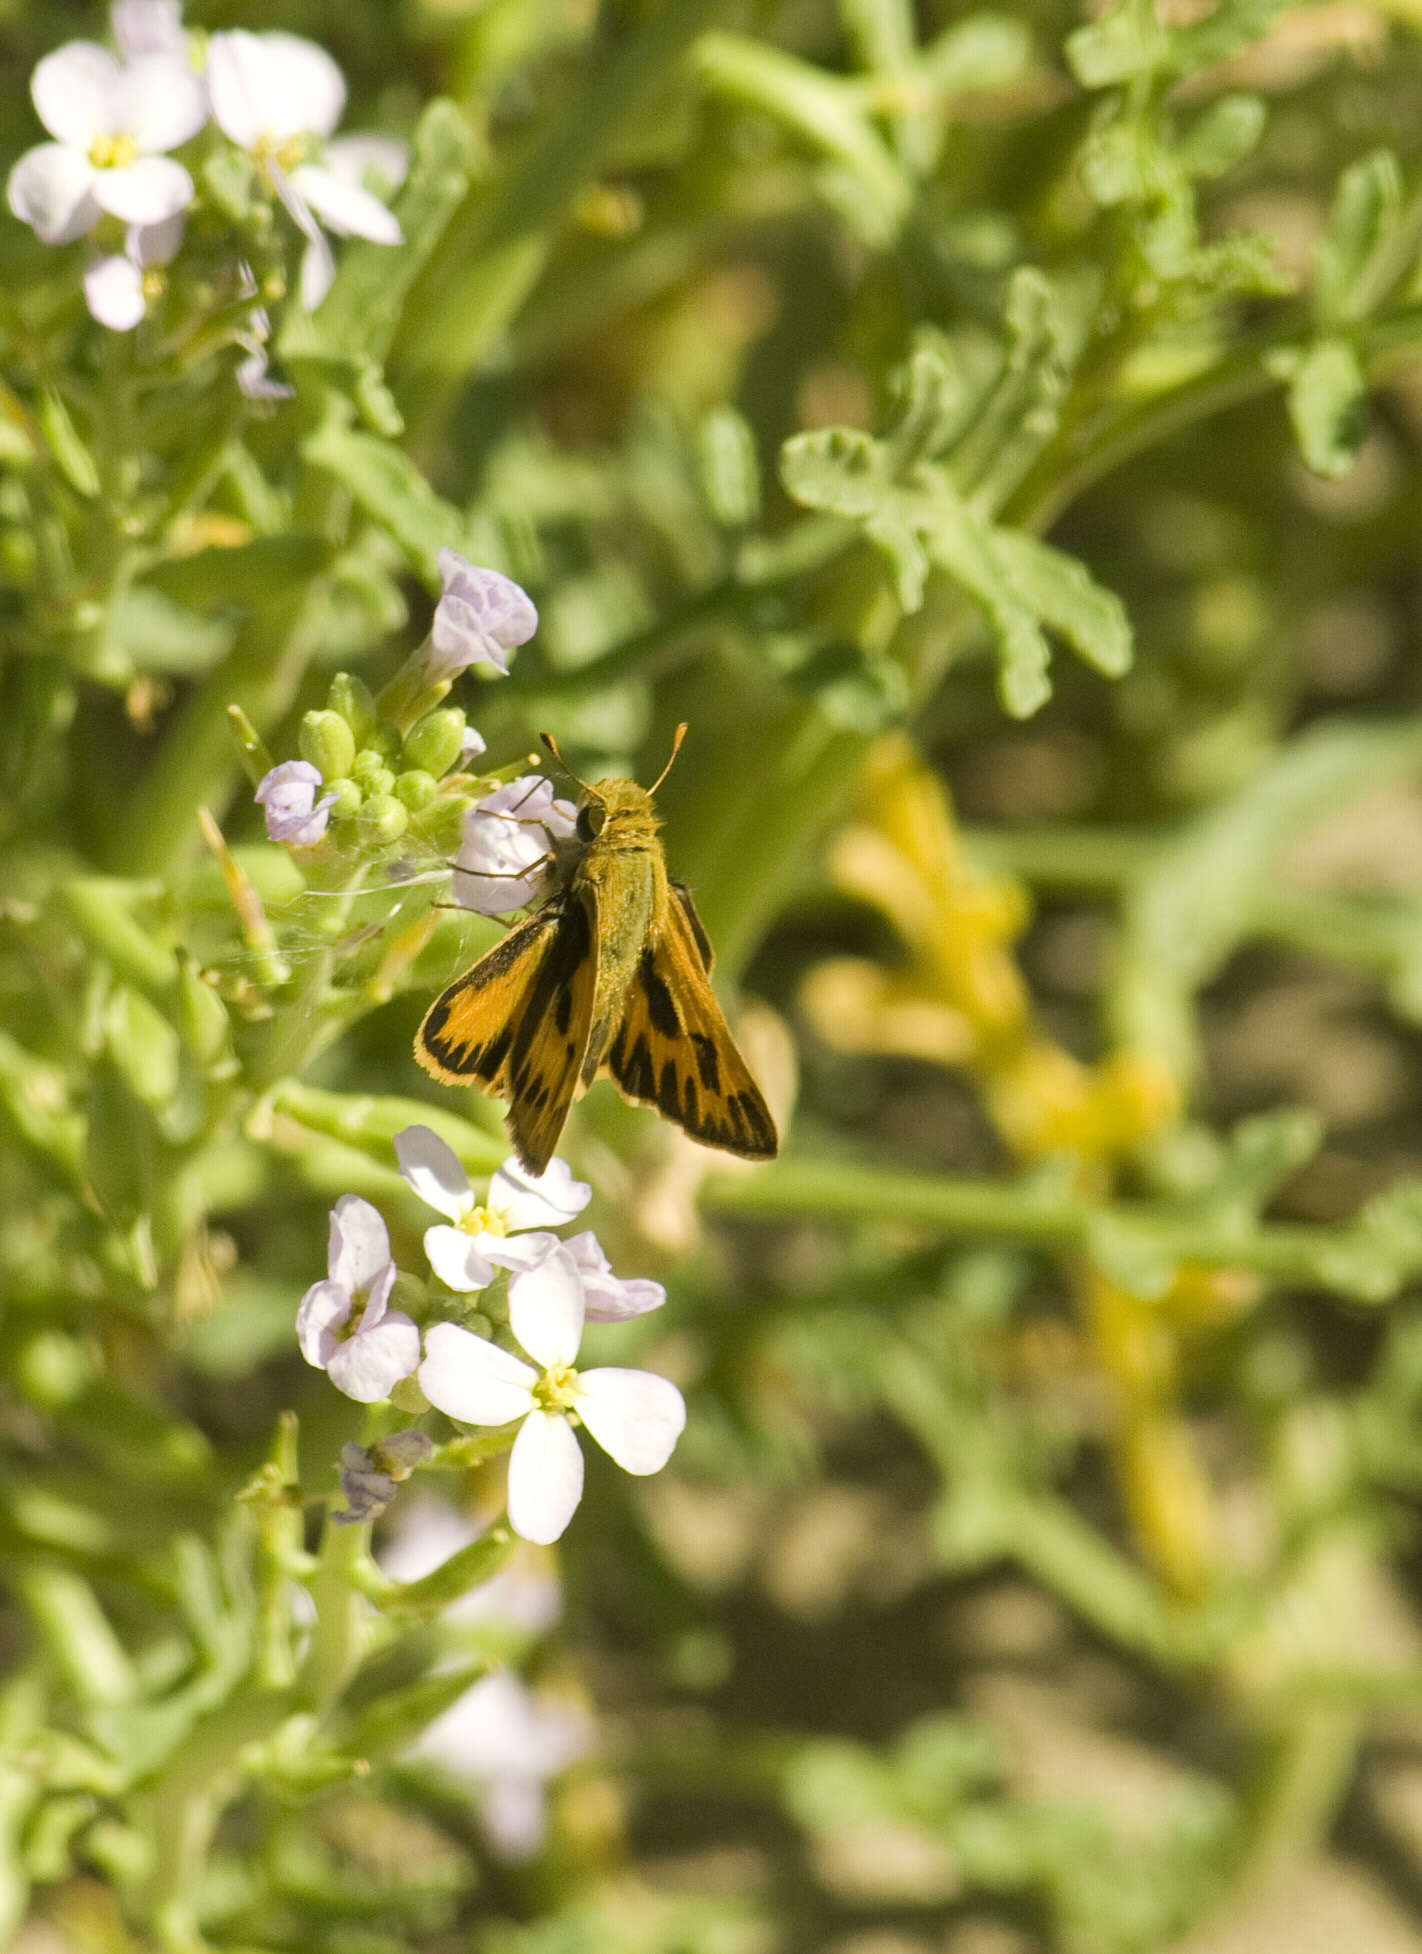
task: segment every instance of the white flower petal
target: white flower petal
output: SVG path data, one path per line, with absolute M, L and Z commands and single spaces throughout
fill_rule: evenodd
M 395 1384 L 412 1373 L 420 1362 L 420 1335 L 412 1319 L 399 1312 L 391 1312 L 373 1328 L 363 1328 L 336 1349 L 325 1366 L 330 1379 L 344 1394 L 360 1403 L 374 1403 L 388 1397 Z
M 361 1334 L 368 1333 L 387 1318 L 387 1307 L 397 1273 L 395 1264 L 392 1260 L 386 1262 L 371 1282 L 366 1296 L 361 1322 Z
M 88 232 L 103 214 L 92 192 L 97 173 L 82 152 L 60 143 L 45 143 L 28 150 L 16 162 L 8 179 L 7 200 L 12 213 L 31 226 L 44 243 L 63 246 Z
M 148 56 L 163 55 L 184 63 L 188 58 L 186 36 L 182 25 L 180 0 L 115 0 L 110 9 L 110 25 L 121 60 L 127 63 L 135 63 Z
M 307 761 L 294 760 L 281 763 L 267 772 L 255 792 L 254 799 L 264 807 L 267 834 L 271 840 L 297 846 L 311 846 L 321 839 L 329 823 L 329 809 L 334 803 L 334 795 L 326 795 L 319 803 L 314 798 L 321 783 L 319 771 Z
M 598 1322 L 622 1321 L 664 1305 L 667 1293 L 662 1285 L 650 1279 L 637 1278 L 623 1279 L 614 1275 L 595 1235 L 589 1230 L 567 1239 L 564 1246 L 575 1262 L 583 1282 L 587 1320 Z
M 346 89 L 339 67 L 325 50 L 307 40 L 276 31 L 259 35 L 237 30 L 214 35 L 209 43 L 207 76 L 213 115 L 224 134 L 244 148 L 253 149 L 264 139 L 275 146 L 304 133 L 330 134 L 344 109 Z
M 262 99 L 262 56 L 258 37 L 242 30 L 212 35 L 208 44 L 206 76 L 213 117 L 224 135 L 244 149 L 255 149 L 265 130 L 260 106 Z
M 372 177 L 391 194 L 402 186 L 408 174 L 411 157 L 409 146 L 395 138 L 378 133 L 355 133 L 334 138 L 326 145 L 323 156 L 324 166 L 345 182 L 367 187 L 367 177 Z
M 582 1284 L 572 1259 L 558 1246 L 532 1269 L 518 1270 L 511 1276 L 509 1286 L 509 1321 L 514 1334 L 521 1346 L 546 1370 L 570 1365 L 576 1357 L 582 1333 L 584 1313 Z
M 566 1418 L 537 1408 L 529 1414 L 513 1444 L 508 1471 L 508 1512 L 510 1527 L 523 1538 L 539 1544 L 550 1544 L 562 1535 L 581 1497 L 584 1472 L 582 1453 Z
M 400 1172 L 413 1191 L 428 1205 L 452 1221 L 457 1221 L 475 1206 L 473 1191 L 466 1173 L 452 1149 L 430 1128 L 417 1124 L 405 1128 L 396 1135 L 394 1143 Z
M 447 1287 L 460 1293 L 470 1293 L 486 1287 L 493 1279 L 495 1265 L 486 1253 L 487 1238 L 470 1234 L 456 1227 L 440 1224 L 427 1229 L 424 1239 L 426 1254 L 433 1272 Z
M 52 136 L 85 152 L 96 139 L 116 131 L 121 99 L 121 70 L 115 57 L 99 44 L 81 39 L 62 46 L 38 62 L 31 80 L 31 94 L 38 117 Z
M 297 167 L 291 174 L 292 185 L 328 228 L 340 235 L 354 235 L 374 242 L 391 245 L 401 242 L 403 235 L 400 225 L 388 207 L 368 191 L 317 165 L 305 164 Z
M 340 1347 L 339 1331 L 348 1323 L 352 1308 L 351 1294 L 339 1284 L 327 1279 L 313 1284 L 305 1293 L 298 1310 L 297 1323 L 298 1344 L 307 1362 L 316 1368 L 325 1369 L 334 1351 Z
M 419 1369 L 419 1383 L 430 1403 L 462 1423 L 501 1426 L 533 1409 L 532 1387 L 537 1381 L 537 1372 L 509 1353 L 457 1325 L 442 1323 L 427 1330 L 425 1341 L 426 1356 Z
M 548 1835 L 547 1794 L 540 1779 L 509 1774 L 491 1779 L 482 1789 L 478 1801 L 479 1819 L 489 1850 L 506 1863 L 518 1865 L 532 1858 L 540 1851 Z
M 126 223 L 148 225 L 163 222 L 185 209 L 194 196 L 194 185 L 186 168 L 167 156 L 140 156 L 134 163 L 122 167 L 99 170 L 94 177 L 93 194 L 103 209 Z
M 335 277 L 335 261 L 329 245 L 324 237 L 318 233 L 310 239 L 302 255 L 299 277 L 299 296 L 301 308 L 308 313 L 315 312 L 329 292 Z
M 207 92 L 188 63 L 160 55 L 143 58 L 121 73 L 120 125 L 144 153 L 160 153 L 175 149 L 195 135 L 208 120 Z
M 574 1180 L 568 1163 L 555 1157 L 542 1175 L 532 1175 L 514 1157 L 505 1161 L 492 1177 L 487 1206 L 504 1217 L 510 1228 L 517 1230 L 561 1226 L 579 1214 L 591 1199 L 591 1185 Z
M 114 331 L 124 332 L 134 329 L 144 317 L 145 305 L 141 271 L 126 255 L 111 255 L 94 260 L 85 271 L 83 279 L 85 301 L 92 318 Z
M 328 1250 L 328 1275 L 354 1294 L 369 1288 L 391 1260 L 388 1234 L 382 1217 L 372 1204 L 359 1196 L 345 1195 L 338 1200 L 331 1211 Z
M 511 1237 L 502 1237 L 486 1234 L 479 1238 L 480 1253 L 495 1267 L 512 1271 L 536 1269 L 550 1254 L 564 1246 L 557 1235 L 546 1232 L 527 1232 Z
M 640 1477 L 656 1472 L 666 1464 L 686 1423 L 685 1403 L 678 1388 L 665 1378 L 641 1370 L 607 1367 L 580 1373 L 576 1389 L 576 1410 L 593 1439 L 625 1470 Z
M 185 214 L 181 211 L 161 223 L 129 225 L 125 239 L 125 254 L 142 269 L 165 266 L 172 262 L 182 244 L 186 223 Z

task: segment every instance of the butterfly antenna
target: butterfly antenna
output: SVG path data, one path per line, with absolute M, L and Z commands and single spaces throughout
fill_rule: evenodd
M 538 735 L 542 743 L 553 757 L 560 770 L 571 780 L 586 793 L 592 794 L 594 790 L 574 772 L 565 762 L 553 735 L 545 731 Z
M 669 757 L 657 779 L 647 791 L 653 796 L 665 780 L 677 758 L 688 729 L 686 722 L 681 722 L 675 732 Z

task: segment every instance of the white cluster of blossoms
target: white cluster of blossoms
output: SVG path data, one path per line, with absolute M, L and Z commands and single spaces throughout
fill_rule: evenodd
M 379 135 L 330 139 L 344 109 L 347 88 L 336 62 L 317 44 L 283 33 L 224 32 L 210 36 L 201 73 L 182 27 L 179 0 L 118 0 L 110 12 L 116 53 L 92 41 L 70 41 L 40 61 L 30 82 L 35 111 L 51 139 L 25 152 L 10 171 L 8 207 L 47 244 L 68 245 L 117 219 L 124 227 L 121 249 L 94 257 L 83 280 L 86 303 L 96 320 L 116 331 L 130 331 L 143 319 L 148 299 L 181 246 L 186 213 L 198 196 L 193 175 L 176 155 L 211 122 L 224 138 L 251 157 L 267 189 L 283 204 L 306 242 L 300 277 L 301 304 L 312 310 L 329 288 L 335 270 L 324 230 L 390 245 L 401 242 L 401 228 L 389 207 L 363 185 L 369 172 L 393 192 L 407 173 L 406 146 Z M 264 319 L 258 313 L 248 391 L 265 394 Z
M 383 1218 L 360 1196 L 342 1196 L 331 1215 L 328 1277 L 306 1291 L 297 1316 L 298 1341 L 304 1356 L 349 1396 L 365 1404 L 380 1401 L 413 1374 L 429 1403 L 464 1425 L 497 1427 L 518 1423 L 508 1469 L 508 1523 L 524 1539 L 546 1545 L 561 1537 L 582 1495 L 583 1459 L 573 1428 L 579 1424 L 625 1471 L 644 1476 L 664 1467 L 685 1424 L 685 1406 L 678 1388 L 660 1375 L 619 1367 L 575 1368 L 585 1322 L 619 1322 L 661 1306 L 666 1292 L 653 1280 L 617 1278 L 593 1233 L 556 1234 L 584 1209 L 592 1192 L 557 1158 L 536 1178 L 511 1159 L 496 1172 L 481 1204 L 452 1150 L 425 1126 L 411 1126 L 395 1142 L 401 1173 L 413 1190 L 445 1220 L 426 1231 L 425 1247 L 431 1268 L 447 1289 L 463 1295 L 478 1293 L 507 1271 L 509 1328 L 524 1357 L 454 1322 L 437 1322 L 421 1334 L 410 1316 L 388 1306 L 397 1274 Z

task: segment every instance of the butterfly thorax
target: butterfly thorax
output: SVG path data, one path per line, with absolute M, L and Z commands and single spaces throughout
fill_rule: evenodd
M 585 1064 L 589 1078 L 604 1053 L 622 1009 L 655 920 L 664 913 L 668 899 L 668 885 L 659 833 L 660 823 L 648 791 L 628 780 L 606 779 L 589 792 L 584 805 L 600 805 L 604 818 L 599 832 L 587 841 L 569 880 L 573 893 L 585 891 L 596 902 L 598 959 L 591 1033 Z

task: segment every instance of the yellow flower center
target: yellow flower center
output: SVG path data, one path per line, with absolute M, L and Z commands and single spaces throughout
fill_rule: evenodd
M 309 158 L 312 148 L 311 138 L 301 134 L 278 143 L 265 134 L 258 137 L 251 154 L 269 185 L 273 166 L 288 175 Z
M 575 1406 L 578 1374 L 573 1365 L 561 1365 L 545 1371 L 533 1388 L 533 1397 L 543 1410 L 570 1413 Z
M 125 134 L 113 134 L 96 138 L 89 148 L 88 157 L 95 168 L 106 169 L 128 167 L 136 161 L 139 152 L 133 138 Z
M 487 1234 L 502 1238 L 510 1233 L 507 1217 L 498 1209 L 475 1206 L 461 1216 L 456 1224 L 461 1231 L 474 1235 Z

